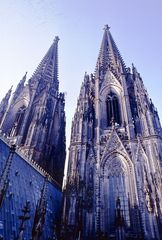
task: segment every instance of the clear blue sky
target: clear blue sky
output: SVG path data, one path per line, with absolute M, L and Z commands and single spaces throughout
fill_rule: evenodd
M 27 70 L 29 78 L 50 46 L 55 36 L 59 35 L 60 39 L 59 46 L 59 69 L 60 91 L 67 92 L 66 103 L 67 129 L 67 139 L 69 139 L 71 122 L 74 112 L 78 95 L 85 71 L 90 73 L 94 71 L 103 33 L 103 26 L 108 23 L 111 27 L 111 32 L 116 43 L 128 67 L 133 62 L 141 74 L 145 85 L 159 112 L 160 117 L 162 120 L 162 19 L 162 0 L 77 0 L 6 0 L 0 2 L 0 87 L 0 98 L 2 98 L 13 83 L 14 87 L 22 77 Z M 69 145 L 69 140 L 67 140 L 67 145 Z

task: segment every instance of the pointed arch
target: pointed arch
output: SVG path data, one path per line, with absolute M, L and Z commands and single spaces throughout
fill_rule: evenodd
M 116 214 L 117 210 L 117 200 L 119 200 L 121 208 L 120 208 L 123 220 L 124 225 L 129 228 L 130 226 L 130 206 L 133 205 L 132 196 L 135 196 L 136 193 L 135 188 L 135 178 L 134 174 L 133 165 L 131 161 L 125 156 L 117 152 L 113 152 L 105 157 L 102 162 L 101 167 L 101 196 L 105 197 L 101 199 L 103 206 L 104 211 L 101 213 L 103 220 L 104 224 L 103 229 L 105 231 L 109 234 L 113 234 L 113 229 L 115 229 L 117 218 Z
M 107 112 L 107 125 L 108 127 L 112 125 L 112 122 L 116 123 L 120 125 L 121 125 L 121 121 L 120 106 L 118 97 L 115 93 L 111 91 L 108 95 L 106 100 Z
M 12 137 L 16 136 L 18 135 L 22 125 L 24 117 L 26 110 L 26 106 L 24 105 L 20 107 L 17 112 L 15 116 L 14 122 L 10 131 L 9 135 Z

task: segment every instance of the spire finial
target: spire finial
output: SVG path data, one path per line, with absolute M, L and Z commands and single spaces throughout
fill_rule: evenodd
M 25 81 L 27 76 L 27 71 L 26 71 L 24 76 L 23 76 L 22 80 Z
M 106 31 L 109 31 L 110 28 L 108 24 L 107 23 L 104 27 L 105 32 Z
M 60 39 L 57 35 L 54 39 L 54 42 L 58 42 Z

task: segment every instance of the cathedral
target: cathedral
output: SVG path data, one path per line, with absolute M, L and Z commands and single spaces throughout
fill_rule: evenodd
M 29 80 L 27 84 L 25 84 L 26 80 L 26 74 L 19 83 L 15 91 L 9 105 L 9 100 L 11 93 L 11 88 L 1 103 L 0 108 L 0 126 L 1 132 L 5 134 L 8 139 L 18 146 L 27 157 L 35 161 L 46 170 L 61 184 L 63 179 L 65 155 L 65 123 L 64 100 L 64 93 L 59 93 L 58 70 L 58 44 L 59 38 L 56 37 L 52 45 L 32 76 Z
M 64 94 L 59 92 L 58 69 L 58 44 L 59 38 L 55 37 L 54 41 L 46 54 L 38 66 L 31 78 L 27 80 L 27 74 L 22 78 L 12 95 L 12 87 L 0 103 L 0 240 L 33 240 L 58 239 L 60 226 L 62 197 L 62 185 L 64 173 L 65 151 L 65 113 L 64 109 L 65 103 Z
M 110 32 L 110 29 L 107 24 L 104 29 L 104 33 L 94 74 L 85 74 L 77 103 L 76 111 L 72 121 L 68 168 L 66 185 L 64 189 L 64 200 L 62 222 L 62 238 L 70 240 L 110 239 L 116 240 L 135 239 L 158 240 L 162 239 L 162 179 L 161 175 L 162 153 L 162 132 L 157 110 L 154 105 L 149 96 L 139 73 L 134 65 L 130 68 L 125 66 L 125 64 Z
M 59 91 L 58 68 L 58 37 L 55 38 L 51 46 L 31 77 L 27 81 L 27 73 L 23 76 L 12 95 L 12 87 L 0 103 L 0 240 L 110 240 L 162 240 L 162 179 L 161 175 L 162 155 L 162 132 L 158 112 L 148 94 L 141 77 L 134 65 L 130 68 L 126 66 L 110 32 L 110 28 L 107 24 L 104 29 L 104 33 L 94 74 L 85 74 L 77 104 L 76 112 L 72 121 L 67 174 L 65 186 L 62 194 L 62 188 L 66 150 L 65 129 L 65 103 L 64 94 Z

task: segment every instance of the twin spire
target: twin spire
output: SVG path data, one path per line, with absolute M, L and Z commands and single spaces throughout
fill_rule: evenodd
M 59 38 L 60 37 L 56 36 L 51 46 L 42 60 L 35 71 L 32 77 L 33 78 L 38 78 L 38 79 L 42 77 L 48 81 L 49 81 L 56 84 L 56 88 L 58 88 L 58 44 Z
M 110 27 L 106 24 L 104 28 L 104 33 L 98 58 L 97 63 L 96 70 L 101 70 L 104 75 L 109 68 L 114 74 L 117 77 L 122 73 L 126 71 L 126 68 L 124 62 L 116 45 L 111 35 L 110 31 Z M 33 75 L 32 74 L 31 82 L 34 82 L 42 78 L 46 81 L 49 82 L 55 85 L 53 85 L 56 90 L 58 90 L 58 84 L 59 86 L 58 79 L 58 44 L 59 38 L 60 37 L 56 36 L 51 46 L 42 60 L 36 69 Z M 26 80 L 26 73 L 25 75 L 18 85 L 20 89 L 24 84 Z
M 112 36 L 110 32 L 110 28 L 107 24 L 104 28 L 104 33 L 98 58 L 96 67 L 97 69 L 100 67 L 105 75 L 107 69 L 110 69 L 114 74 L 117 78 L 118 78 L 121 73 L 125 73 L 126 71 L 126 67 L 124 62 Z M 50 79 L 58 85 L 58 44 L 59 38 L 60 37 L 56 36 L 53 43 L 49 49 L 47 53 L 40 63 L 33 75 L 33 77 L 38 76 L 38 78 L 42 76 L 44 77 L 42 78 Z
M 105 75 L 106 72 L 108 68 L 109 69 L 113 72 L 116 77 L 118 77 L 121 72 L 123 72 L 122 73 L 126 71 L 126 68 L 124 62 L 116 45 L 114 41 L 110 32 L 110 27 L 107 25 L 105 25 L 104 29 L 104 33 L 103 37 L 99 54 L 96 68 L 101 68 L 101 69 Z

